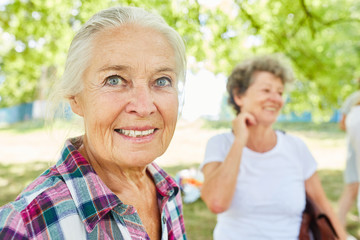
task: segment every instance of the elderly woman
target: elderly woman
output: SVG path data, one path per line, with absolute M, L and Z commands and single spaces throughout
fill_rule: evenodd
M 83 136 L 66 141 L 60 160 L 32 183 L 17 197 L 16 201 L 3 206 L 0 210 L 0 239 L 186 239 L 179 188 L 170 176 L 157 166 L 153 161 L 165 152 L 173 135 L 178 115 L 178 95 L 177 84 L 185 78 L 186 57 L 184 44 L 177 32 L 167 25 L 161 17 L 138 8 L 128 7 L 117 7 L 101 11 L 92 17 L 79 31 L 74 38 L 70 47 L 64 74 L 55 92 L 69 101 L 72 111 L 83 118 L 85 132 Z
M 214 232 L 214 240 L 244 239 L 248 240 L 279 239 L 294 240 L 299 238 L 299 234 L 303 211 L 305 206 L 305 192 L 329 215 L 339 235 L 344 239 L 345 234 L 334 214 L 322 188 L 319 178 L 316 172 L 316 163 L 308 149 L 299 138 L 272 128 L 284 103 L 282 95 L 284 91 L 285 83 L 292 79 L 292 72 L 278 59 L 269 55 L 248 60 L 237 66 L 228 79 L 227 88 L 230 97 L 229 102 L 234 108 L 237 114 L 232 123 L 232 132 L 224 133 L 213 137 L 208 141 L 204 162 L 201 167 L 205 177 L 201 195 L 210 210 L 218 215 L 217 222 Z

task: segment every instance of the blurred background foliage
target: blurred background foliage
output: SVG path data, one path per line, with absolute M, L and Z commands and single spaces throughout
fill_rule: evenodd
M 92 15 L 99 10 L 116 5 L 124 5 L 138 6 L 158 13 L 181 34 L 186 42 L 188 57 L 196 61 L 190 61 L 189 69 L 195 72 L 199 70 L 199 63 L 216 74 L 221 73 L 228 75 L 233 67 L 241 60 L 254 54 L 281 53 L 288 58 L 295 71 L 297 80 L 292 86 L 285 112 L 294 111 L 294 112 L 311 111 L 314 117 L 329 117 L 340 105 L 344 98 L 357 88 L 355 78 L 360 76 L 360 23 L 360 1 L 354 0 L 174 0 L 11 0 L 1 0 L 0 5 L 0 107 L 7 107 L 40 99 L 45 99 L 51 86 L 61 75 L 70 41 L 81 25 Z

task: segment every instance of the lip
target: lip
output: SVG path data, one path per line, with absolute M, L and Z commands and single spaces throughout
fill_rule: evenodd
M 277 112 L 278 110 L 278 108 L 264 108 L 264 110 L 272 112 Z
M 141 127 L 137 126 L 131 127 L 127 127 L 117 128 L 113 131 L 118 134 L 117 135 L 121 137 L 125 140 L 134 142 L 139 143 L 144 143 L 152 141 L 159 130 L 160 129 L 155 127 L 149 126 L 145 126 Z
M 145 131 L 153 129 L 157 129 L 156 127 L 152 126 L 128 126 L 126 127 L 120 127 L 115 129 L 119 129 L 128 130 L 141 131 Z
M 279 110 L 281 107 L 277 106 L 267 106 L 263 107 L 264 110 L 273 111 L 275 112 Z

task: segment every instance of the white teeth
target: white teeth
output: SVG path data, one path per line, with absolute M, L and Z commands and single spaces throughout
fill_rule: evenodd
M 152 129 L 143 131 L 133 130 L 128 130 L 120 129 L 117 131 L 121 134 L 132 137 L 141 137 L 146 136 L 152 134 L 155 130 L 156 129 Z
M 265 109 L 265 110 L 272 111 L 276 111 L 276 108 L 268 107 L 266 108 Z

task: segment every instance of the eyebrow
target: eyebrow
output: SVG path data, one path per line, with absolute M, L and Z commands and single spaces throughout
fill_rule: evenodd
M 130 67 L 123 65 L 111 65 L 109 66 L 107 65 L 103 67 L 98 70 L 98 72 L 102 72 L 112 70 L 118 71 L 126 69 L 129 69 Z
M 172 72 L 176 73 L 176 70 L 170 67 L 161 67 L 163 68 L 159 68 L 154 71 L 156 72 Z
M 115 71 L 119 71 L 128 69 L 132 68 L 130 66 L 122 65 L 112 65 L 108 66 L 105 66 L 99 69 L 98 72 L 102 72 L 111 70 Z M 172 72 L 176 73 L 175 69 L 174 69 L 170 67 L 161 67 L 157 69 L 156 68 L 154 72 L 158 73 L 159 72 Z

